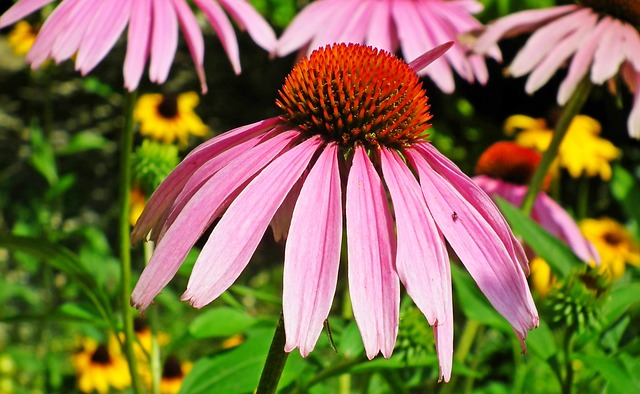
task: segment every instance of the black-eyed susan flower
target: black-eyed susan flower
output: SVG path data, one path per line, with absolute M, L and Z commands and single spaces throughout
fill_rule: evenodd
M 587 239 L 591 241 L 598 251 L 601 258 L 600 272 L 607 275 L 613 280 L 623 275 L 627 264 L 638 267 L 640 264 L 640 245 L 622 225 L 613 219 L 607 217 L 598 219 L 585 219 L 580 222 L 580 228 Z
M 72 361 L 77 377 L 78 388 L 85 393 L 90 393 L 97 392 L 101 394 L 105 394 L 109 392 L 111 388 L 119 390 L 123 390 L 131 384 L 130 376 L 127 362 L 121 353 L 119 344 L 115 338 L 111 337 L 106 343 L 99 343 L 96 341 L 88 338 L 82 341 L 81 349 L 73 355 Z
M 30 49 L 32 47 L 38 32 L 36 28 L 26 21 L 19 21 L 10 32 L 7 38 L 9 46 L 10 46 L 14 54 L 21 56 L 26 54 Z
M 132 305 L 145 309 L 170 281 L 197 240 L 220 217 L 195 264 L 183 298 L 200 308 L 221 295 L 245 269 L 270 223 L 279 214 L 291 218 L 275 222 L 289 223 L 284 256 L 283 310 L 286 339 L 285 352 L 299 348 L 304 357 L 314 349 L 330 310 L 337 284 L 344 229 L 349 267 L 348 280 L 354 315 L 368 358 L 392 356 L 399 325 L 400 282 L 434 328 L 441 380 L 450 380 L 453 348 L 453 317 L 450 268 L 445 238 L 496 309 L 510 322 L 523 347 L 527 331 L 538 325 L 538 317 L 524 273 L 527 262 L 524 252 L 492 200 L 426 139 L 431 117 L 428 98 L 416 73 L 444 53 L 451 43 L 430 51 L 408 65 L 388 52 L 357 44 L 337 44 L 318 49 L 297 64 L 286 79 L 276 103 L 282 115 L 229 131 L 195 148 L 152 195 L 132 234 L 133 241 L 143 240 L 151 230 L 158 246 L 132 294 Z M 293 209 L 278 210 L 289 194 Z
M 612 172 L 610 162 L 620 157 L 621 153 L 610 141 L 599 137 L 601 126 L 599 122 L 592 118 L 585 115 L 577 115 L 573 120 L 560 146 L 557 161 L 558 166 L 566 169 L 572 178 L 578 178 L 584 175 L 591 177 L 598 176 L 605 181 L 610 180 Z M 552 139 L 554 131 L 548 127 L 544 119 L 536 119 L 523 115 L 515 115 L 508 118 L 505 123 L 505 132 L 510 135 L 520 131 L 516 136 L 516 144 L 535 149 L 539 152 L 544 152 L 548 147 Z
M 188 362 L 181 362 L 176 356 L 170 355 L 164 362 L 160 384 L 160 394 L 176 394 L 179 392 L 185 377 L 190 371 L 192 367 L 192 364 Z
M 146 197 L 143 191 L 140 187 L 135 187 L 131 189 L 130 198 L 131 204 L 130 208 L 129 221 L 132 226 L 136 223 L 139 217 L 144 209 L 146 202 Z
M 532 286 L 541 297 L 546 297 L 555 283 L 556 283 L 556 279 L 551 270 L 551 268 L 546 261 L 538 256 L 535 256 L 530 262 L 530 279 Z
M 138 99 L 134 111 L 134 119 L 140 123 L 140 133 L 145 137 L 168 144 L 178 141 L 181 147 L 187 146 L 189 135 L 204 137 L 209 129 L 196 114 L 194 110 L 199 103 L 199 95 L 193 91 L 179 94 L 145 94 Z

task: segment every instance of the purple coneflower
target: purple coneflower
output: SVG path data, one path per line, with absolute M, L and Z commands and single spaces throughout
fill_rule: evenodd
M 187 0 L 112 0 L 106 1 L 84 0 L 63 0 L 48 17 L 26 59 L 35 70 L 49 57 L 60 63 L 77 53 L 75 60 L 76 68 L 84 75 L 91 71 L 106 55 L 114 45 L 128 25 L 127 52 L 123 69 L 125 86 L 132 92 L 138 85 L 148 58 L 150 59 L 149 77 L 152 82 L 162 84 L 167 78 L 178 46 L 178 25 L 183 32 L 201 82 L 202 91 L 207 92 L 203 66 L 204 54 L 204 41 L 200 28 Z M 274 51 L 276 42 L 275 34 L 267 23 L 246 0 L 193 0 L 194 4 L 205 14 L 220 39 L 236 73 L 240 73 L 239 50 L 233 27 L 220 5 L 225 8 L 239 26 L 244 27 L 257 44 L 269 51 Z M 0 29 L 10 25 L 50 3 L 55 0 L 20 0 L 0 17 Z
M 283 304 L 287 352 L 299 347 L 303 357 L 313 350 L 328 315 L 336 289 L 343 231 L 346 230 L 349 289 L 354 313 L 369 359 L 380 353 L 390 358 L 397 334 L 401 282 L 435 331 L 441 378 L 450 378 L 453 347 L 453 318 L 450 270 L 445 237 L 495 308 L 510 322 L 523 345 L 528 330 L 538 325 L 538 316 L 525 279 L 526 256 L 490 198 L 426 140 L 430 117 L 428 99 L 415 72 L 441 55 L 451 44 L 434 49 L 409 65 L 389 53 L 357 44 L 338 44 L 317 50 L 297 64 L 286 79 L 276 103 L 284 114 L 227 132 L 197 147 L 174 171 L 154 193 L 133 232 L 133 241 L 142 240 L 150 231 L 159 244 L 132 295 L 133 305 L 145 309 L 175 274 L 190 249 L 216 218 L 220 217 L 196 262 L 183 298 L 198 308 L 210 303 L 233 284 L 248 263 L 270 222 L 287 227 L 274 231 L 286 235 L 283 288 Z
M 621 76 L 634 96 L 634 102 L 627 124 L 630 136 L 640 139 L 640 34 L 638 30 L 640 23 L 640 0 L 579 0 L 577 5 L 566 5 L 537 10 L 522 11 L 502 18 L 488 25 L 486 30 L 479 38 L 474 49 L 481 53 L 493 48 L 497 41 L 503 38 L 527 32 L 535 31 L 508 68 L 511 76 L 518 77 L 530 73 L 526 86 L 526 91 L 531 94 L 547 83 L 556 71 L 570 61 L 568 72 L 559 89 L 557 97 L 558 104 L 565 105 L 576 89 L 580 81 L 589 73 L 591 81 L 596 84 L 601 84 L 617 75 Z
M 480 157 L 476 167 L 477 176 L 472 179 L 490 196 L 499 196 L 514 205 L 520 205 L 527 191 L 527 187 L 541 159 L 541 155 L 532 149 L 520 146 L 514 143 L 505 141 L 496 143 L 488 148 Z M 594 247 L 583 235 L 575 222 L 564 209 L 544 192 L 540 192 L 535 201 L 531 215 L 533 219 L 550 233 L 565 242 L 579 258 L 586 262 L 599 262 L 598 254 Z M 547 186 L 551 178 L 547 177 Z
M 482 11 L 482 4 L 474 0 L 319 0 L 310 4 L 299 13 L 278 41 L 277 55 L 284 56 L 300 48 L 305 48 L 307 54 L 315 49 L 334 42 L 361 43 L 394 53 L 401 48 L 406 61 L 412 61 L 431 48 L 449 41 L 457 43 L 444 56 L 427 69 L 419 70 L 419 75 L 428 75 L 443 92 L 450 93 L 454 91 L 455 87 L 452 69 L 468 82 L 478 81 L 482 84 L 486 83 L 488 76 L 485 62 L 481 56 L 467 53 L 470 49 L 458 41 L 458 35 L 480 28 L 482 25 L 470 15 Z M 490 51 L 492 56 L 499 58 L 501 53 L 495 44 Z

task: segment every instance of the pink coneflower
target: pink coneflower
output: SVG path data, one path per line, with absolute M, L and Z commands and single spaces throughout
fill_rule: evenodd
M 467 53 L 469 48 L 458 41 L 458 36 L 462 33 L 477 29 L 483 25 L 470 15 L 481 11 L 483 6 L 475 0 L 319 0 L 310 4 L 299 13 L 278 41 L 277 55 L 284 56 L 300 48 L 305 48 L 308 55 L 312 50 L 334 42 L 361 43 L 394 53 L 401 48 L 406 61 L 412 61 L 434 46 L 453 40 L 456 44 L 445 54 L 444 58 L 435 61 L 431 67 L 421 70 L 419 74 L 429 76 L 443 92 L 450 93 L 454 91 L 455 86 L 452 68 L 464 79 L 471 83 L 476 80 L 485 85 L 488 77 L 485 61 L 477 55 Z M 495 44 L 491 50 L 491 55 L 500 58 L 500 52 Z
M 245 268 L 270 223 L 289 223 L 285 248 L 283 302 L 287 352 L 299 347 L 305 357 L 314 347 L 328 316 L 336 288 L 343 230 L 346 230 L 349 288 L 355 317 L 369 359 L 380 353 L 391 357 L 397 333 L 401 282 L 434 329 L 443 380 L 450 378 L 453 346 L 453 319 L 450 270 L 445 237 L 495 308 L 510 322 L 522 344 L 528 330 L 536 326 L 539 319 L 525 279 L 526 256 L 490 198 L 425 139 L 431 117 L 424 89 L 414 70 L 425 66 L 449 48 L 443 45 L 408 65 L 389 53 L 357 44 L 338 44 L 317 50 L 296 65 L 284 83 L 277 104 L 285 114 L 226 132 L 195 149 L 154 193 L 133 232 L 133 242 L 143 239 L 150 230 L 158 242 L 156 251 L 133 292 L 132 304 L 145 309 L 175 274 L 192 246 L 216 218 L 220 217 L 196 262 L 183 298 L 197 308 L 209 304 L 231 285 Z
M 204 56 L 204 40 L 199 26 L 187 0 L 112 0 L 106 1 L 84 0 L 62 0 L 43 25 L 37 38 L 26 59 L 35 70 L 49 57 L 60 63 L 77 53 L 75 68 L 84 75 L 91 71 L 106 55 L 114 45 L 128 25 L 127 52 L 123 69 L 125 85 L 131 92 L 138 86 L 146 61 L 150 58 L 149 77 L 152 82 L 162 84 L 167 78 L 178 46 L 178 25 L 183 32 L 201 82 L 202 91 L 206 92 L 203 64 Z M 239 50 L 233 27 L 220 6 L 224 7 L 238 24 L 246 29 L 257 44 L 268 51 L 274 51 L 276 42 L 275 35 L 267 23 L 246 0 L 193 0 L 194 4 L 205 14 L 220 39 L 236 73 L 240 72 Z M 10 25 L 48 4 L 54 0 L 21 0 L 0 17 L 0 29 Z
M 568 73 L 560 86 L 557 97 L 558 104 L 565 105 L 576 89 L 580 81 L 589 73 L 591 81 L 596 84 L 601 84 L 619 74 L 634 95 L 634 103 L 627 124 L 630 136 L 640 139 L 640 34 L 636 26 L 640 26 L 640 2 L 636 0 L 581 0 L 579 5 L 569 5 L 553 7 L 546 9 L 524 11 L 507 16 L 491 23 L 477 41 L 475 50 L 481 53 L 493 48 L 499 39 L 527 32 L 535 31 L 524 47 L 517 55 L 509 67 L 509 73 L 516 78 L 531 72 L 526 85 L 526 91 L 531 94 L 548 82 L 555 72 L 570 61 Z
M 541 155 L 532 149 L 520 146 L 511 142 L 498 142 L 488 148 L 480 157 L 476 167 L 477 176 L 472 179 L 490 196 L 499 196 L 514 205 L 520 205 L 527 191 L 527 186 L 541 159 Z M 531 214 L 533 219 L 550 233 L 565 242 L 579 258 L 586 262 L 599 261 L 598 253 L 593 246 L 582 234 L 575 222 L 563 208 L 546 194 L 542 191 L 537 197 Z M 546 184 L 551 180 L 547 177 Z

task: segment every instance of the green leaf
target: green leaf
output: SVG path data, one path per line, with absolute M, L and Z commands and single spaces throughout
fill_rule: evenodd
M 189 333 L 196 338 L 226 337 L 244 332 L 256 323 L 256 319 L 241 311 L 226 307 L 219 307 L 209 310 L 204 313 L 199 315 L 189 326 Z
M 527 347 L 530 352 L 543 360 L 548 360 L 556 354 L 557 354 L 557 349 L 554 337 L 547 324 L 542 320 L 540 320 L 539 327 L 529 332 L 526 341 Z
M 525 243 L 531 247 L 535 252 L 539 256 L 547 262 L 555 275 L 561 279 L 565 278 L 573 268 L 584 264 L 564 243 L 550 234 L 517 208 L 502 199 L 497 198 L 497 203 L 510 225 L 513 231 L 522 237 Z
M 31 129 L 31 138 L 32 152 L 30 159 L 31 164 L 47 181 L 51 185 L 55 184 L 58 180 L 58 176 L 53 149 L 49 141 L 45 137 L 43 132 L 40 127 L 32 126 Z
M 486 298 L 480 291 L 470 275 L 459 266 L 452 264 L 451 270 L 454 288 L 459 304 L 467 318 L 492 327 L 497 328 L 511 334 L 512 330 L 508 323 L 490 304 Z
M 580 354 L 574 353 L 572 358 L 580 361 L 588 368 L 596 372 L 616 390 L 621 393 L 640 392 L 640 387 L 636 385 L 635 390 L 632 386 L 634 381 L 631 374 L 620 360 L 614 357 L 600 356 L 592 354 Z
M 622 317 L 629 307 L 640 302 L 640 298 L 638 296 L 640 293 L 640 283 L 636 282 L 632 282 L 616 287 L 611 290 L 603 307 L 602 315 L 605 325 L 609 326 Z
M 185 379 L 179 393 L 197 394 L 220 393 L 231 394 L 250 393 L 256 390 L 273 335 L 273 329 L 258 328 L 251 331 L 243 344 L 225 353 L 199 360 Z M 298 376 L 305 367 L 306 363 L 300 356 L 298 352 L 293 352 L 289 357 L 279 384 L 279 389 L 286 387 Z
M 338 343 L 338 351 L 344 358 L 356 358 L 364 353 L 364 347 L 359 330 L 355 321 L 350 321 L 348 325 L 343 329 L 342 334 L 337 341 Z
M 57 153 L 61 155 L 69 155 L 90 150 L 98 150 L 103 149 L 111 142 L 95 131 L 89 130 L 81 132 L 72 135 L 67 145 L 60 149 Z
M 635 179 L 633 175 L 621 166 L 619 164 L 618 166 L 614 166 L 612 176 L 611 182 L 609 183 L 612 195 L 620 204 L 628 217 L 634 219 L 640 225 L 640 211 L 638 208 L 638 203 L 640 200 L 640 183 Z

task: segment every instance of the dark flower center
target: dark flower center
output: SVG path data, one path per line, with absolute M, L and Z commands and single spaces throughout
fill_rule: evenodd
M 357 143 L 370 147 L 385 146 L 396 149 L 426 138 L 430 118 L 428 100 L 419 78 L 408 65 L 391 54 L 358 44 L 334 44 L 317 50 L 296 65 L 286 79 L 279 93 L 281 98 L 275 102 L 285 113 L 281 118 L 298 126 L 300 130 L 310 135 L 319 135 L 328 141 L 334 141 L 345 147 L 350 147 Z
M 602 14 L 609 15 L 624 21 L 628 22 L 636 27 L 640 27 L 640 1 L 636 0 L 575 0 L 580 4 L 589 7 Z
M 530 181 L 541 159 L 540 155 L 532 149 L 523 147 L 511 142 L 498 142 L 489 147 L 480 157 L 475 170 L 478 175 L 484 175 L 510 183 L 520 185 L 527 185 Z
M 141 333 L 147 329 L 148 325 L 145 318 L 140 317 L 136 317 L 134 320 L 134 331 L 137 333 Z
M 111 359 L 107 346 L 104 344 L 100 344 L 102 345 L 99 345 L 91 356 L 91 359 L 92 363 L 104 365 L 110 364 L 111 360 Z
M 175 94 L 164 94 L 162 101 L 158 104 L 157 109 L 159 114 L 163 117 L 167 119 L 172 119 L 176 117 L 178 113 L 178 100 L 177 102 L 178 96 Z
M 614 246 L 618 245 L 624 241 L 623 237 L 618 233 L 616 232 L 606 232 L 603 236 L 603 238 L 607 244 Z
M 163 367 L 162 376 L 165 379 L 179 378 L 183 377 L 182 367 L 180 362 L 177 358 L 173 356 L 169 356 L 166 360 Z

